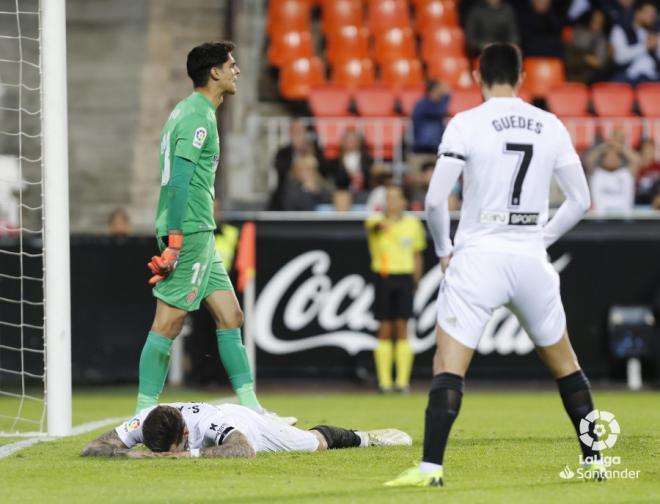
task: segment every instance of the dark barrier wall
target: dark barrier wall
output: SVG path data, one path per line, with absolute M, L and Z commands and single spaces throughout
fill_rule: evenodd
M 373 289 L 370 282 L 368 251 L 361 221 L 258 221 L 257 226 L 257 314 L 258 372 L 260 377 L 351 377 L 370 369 L 375 327 L 372 313 Z M 113 239 L 104 237 L 73 237 L 71 261 L 72 283 L 73 376 L 76 383 L 110 383 L 136 381 L 139 355 L 156 306 L 147 283 L 146 261 L 157 251 L 154 238 Z M 660 221 L 589 221 L 584 221 L 549 251 L 554 265 L 560 271 L 563 298 L 573 342 L 583 366 L 594 379 L 614 377 L 621 367 L 607 356 L 606 313 L 611 304 L 649 304 L 660 285 Z M 507 378 L 530 378 L 547 376 L 515 319 L 507 311 L 498 312 L 484 334 L 470 373 L 472 377 Z M 429 376 L 431 363 L 436 291 L 441 275 L 430 246 L 425 255 L 427 271 L 415 297 L 416 319 L 411 326 L 411 340 L 416 351 L 415 375 Z M 189 357 L 187 375 L 195 381 L 226 381 L 217 357 L 212 325 L 202 312 L 191 318 L 193 332 L 186 339 Z M 0 349 L 2 368 L 20 367 L 17 353 Z M 0 277 L 0 298 L 21 295 L 14 283 Z M 16 335 L 0 326 L 0 342 L 15 343 Z M 25 321 L 40 324 L 41 311 L 27 311 Z M 14 308 L 1 307 L 0 320 L 15 317 Z M 3 268 L 12 270 L 16 274 L 14 265 L 4 262 Z M 32 340 L 41 335 L 26 333 Z M 4 250 L 12 245 L 3 241 Z

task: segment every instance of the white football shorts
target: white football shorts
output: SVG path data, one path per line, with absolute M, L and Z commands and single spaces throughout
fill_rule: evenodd
M 226 415 L 228 421 L 248 438 L 257 452 L 316 451 L 319 445 L 318 439 L 312 432 L 283 424 L 245 407 L 231 404 L 223 404 L 218 407 L 222 413 Z
M 504 305 L 515 314 L 535 345 L 543 347 L 552 345 L 560 340 L 565 330 L 566 319 L 559 288 L 559 276 L 547 260 L 537 257 L 479 250 L 463 250 L 453 257 L 441 284 L 437 302 L 438 306 L 438 322 L 441 328 L 460 343 L 472 349 L 476 348 L 486 325 L 496 309 Z

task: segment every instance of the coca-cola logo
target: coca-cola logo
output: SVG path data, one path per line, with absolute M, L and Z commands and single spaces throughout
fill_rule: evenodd
M 375 331 L 379 325 L 373 316 L 374 288 L 361 274 L 350 274 L 340 279 L 334 284 L 329 274 L 332 265 L 330 255 L 321 250 L 313 250 L 295 257 L 280 269 L 263 288 L 256 304 L 255 340 L 260 349 L 273 354 L 287 354 L 315 348 L 331 346 L 342 348 L 351 355 L 367 350 L 373 350 L 376 345 Z M 443 275 L 438 264 L 428 271 L 421 280 L 415 294 L 413 307 L 415 316 L 410 322 L 408 328 L 410 345 L 415 353 L 427 351 L 435 345 L 436 303 L 437 292 Z M 530 353 L 534 347 L 532 342 L 513 314 L 505 308 L 499 308 L 494 314 L 484 331 L 477 350 L 481 354 L 497 353 L 501 355 Z M 301 338 L 289 339 L 279 338 L 273 333 L 276 323 L 288 332 L 300 334 Z M 570 254 L 565 254 L 552 264 L 559 273 L 571 262 Z M 310 334 L 312 327 L 321 327 L 320 334 Z M 275 316 L 282 317 L 276 321 Z

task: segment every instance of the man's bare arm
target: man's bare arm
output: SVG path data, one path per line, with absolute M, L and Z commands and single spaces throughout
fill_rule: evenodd
M 85 456 L 104 456 L 108 457 L 115 456 L 127 456 L 130 450 L 121 440 L 114 429 L 103 434 L 87 445 L 80 455 Z
M 238 431 L 234 431 L 226 438 L 222 445 L 206 448 L 200 450 L 200 456 L 210 458 L 216 457 L 229 458 L 252 458 L 256 456 L 256 451 L 245 435 Z

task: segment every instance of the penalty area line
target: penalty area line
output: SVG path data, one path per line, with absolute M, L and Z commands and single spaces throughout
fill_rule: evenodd
M 21 450 L 29 447 L 41 442 L 48 442 L 84 434 L 106 426 L 112 424 L 117 425 L 126 420 L 126 417 L 114 417 L 85 423 L 72 428 L 71 433 L 66 436 L 59 437 L 49 436 L 43 436 L 35 437 L 0 446 L 0 459 L 5 458 Z M 236 397 L 222 398 L 212 402 L 213 405 L 217 405 L 236 402 Z

